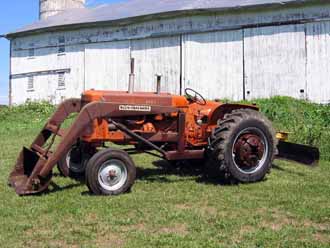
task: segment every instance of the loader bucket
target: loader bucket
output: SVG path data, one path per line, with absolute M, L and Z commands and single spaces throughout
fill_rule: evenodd
M 47 188 L 49 184 L 51 179 L 51 175 L 45 178 L 41 178 L 37 176 L 38 173 L 45 163 L 46 159 L 40 156 L 35 152 L 28 148 L 24 147 L 20 154 L 18 158 L 15 166 L 9 177 L 9 185 L 14 188 L 17 194 L 20 195 L 35 194 L 43 191 Z

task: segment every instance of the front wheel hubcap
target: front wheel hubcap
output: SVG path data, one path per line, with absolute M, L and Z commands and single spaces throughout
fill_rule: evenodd
M 127 170 L 125 164 L 121 161 L 116 159 L 112 159 L 103 163 L 99 170 L 98 175 L 98 181 L 102 188 L 109 191 L 114 191 L 119 189 L 126 183 L 127 179 Z

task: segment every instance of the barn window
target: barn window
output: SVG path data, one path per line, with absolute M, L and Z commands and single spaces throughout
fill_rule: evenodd
M 27 87 L 27 91 L 34 91 L 34 77 L 33 76 L 29 76 L 28 79 Z
M 64 54 L 66 50 L 65 43 L 65 38 L 64 36 L 60 36 L 58 39 L 59 46 L 58 47 L 58 53 L 59 55 L 63 55 Z
M 59 44 L 64 44 L 65 42 L 65 37 L 64 36 L 60 36 L 58 39 Z
M 61 89 L 65 89 L 65 72 L 62 72 L 58 73 L 58 88 Z
M 33 58 L 35 55 L 35 49 L 33 48 L 29 48 L 28 52 L 28 56 L 29 58 Z
M 66 49 L 65 50 L 65 45 L 60 45 L 58 48 L 58 53 L 59 55 L 63 55 L 65 53 Z

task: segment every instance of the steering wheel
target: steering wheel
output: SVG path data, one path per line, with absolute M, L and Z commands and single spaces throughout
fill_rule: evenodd
M 205 99 L 201 94 L 194 90 L 190 88 L 186 88 L 185 90 L 185 94 L 187 97 L 187 99 L 193 102 L 197 102 L 195 103 L 202 105 L 206 105 L 206 103 L 207 103 Z

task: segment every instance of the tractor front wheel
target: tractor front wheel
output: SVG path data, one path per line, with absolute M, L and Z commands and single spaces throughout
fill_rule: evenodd
M 262 180 L 271 168 L 274 157 L 276 153 L 277 141 L 275 137 L 275 131 L 270 121 L 263 115 L 259 112 L 247 109 L 239 109 L 227 114 L 223 119 L 218 121 L 218 126 L 214 131 L 211 137 L 211 148 L 209 159 L 208 168 L 212 168 L 213 172 L 216 171 L 224 173 L 228 177 L 230 177 L 240 182 L 254 182 Z
M 91 192 L 97 195 L 118 195 L 129 191 L 134 183 L 136 176 L 136 168 L 134 163 L 126 151 L 115 149 L 109 148 L 101 151 L 95 154 L 89 161 L 87 165 L 86 172 L 86 181 L 87 185 Z

